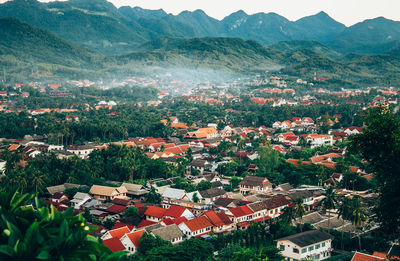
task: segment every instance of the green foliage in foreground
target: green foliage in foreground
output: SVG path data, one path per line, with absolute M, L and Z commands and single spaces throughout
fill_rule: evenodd
M 42 206 L 38 199 L 30 194 L 25 194 L 0 192 L 0 260 L 72 260 L 119 260 L 126 252 L 121 252 L 113 254 L 100 240 L 88 235 L 91 230 L 82 216 L 74 216 L 73 209 L 71 208 L 64 212 L 59 212 L 53 207 Z
M 379 187 L 379 199 L 376 211 L 378 219 L 381 223 L 382 227 L 388 235 L 398 236 L 400 221 L 400 194 L 398 191 L 400 184 L 400 127 L 400 122 L 399 113 L 395 114 L 390 110 L 386 108 L 378 108 L 365 112 L 365 123 L 367 127 L 363 133 L 354 137 L 350 147 L 353 152 L 358 153 L 366 160 L 373 171 L 376 175 Z

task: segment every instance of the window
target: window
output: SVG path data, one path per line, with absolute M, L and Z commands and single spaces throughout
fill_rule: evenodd
M 323 242 L 322 245 L 322 247 L 325 247 L 325 242 Z
M 320 244 L 316 244 L 318 245 L 315 245 L 315 249 L 319 249 L 320 248 Z
M 314 250 L 314 246 L 312 246 L 308 248 L 308 251 L 310 251 Z
M 301 251 L 302 254 L 307 252 L 307 248 L 303 248 Z
M 299 250 L 297 248 L 293 248 L 293 253 L 299 253 Z
M 280 250 L 285 250 L 285 246 L 284 245 L 280 245 Z

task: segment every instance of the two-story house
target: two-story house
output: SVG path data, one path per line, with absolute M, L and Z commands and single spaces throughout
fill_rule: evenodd
M 244 195 L 248 194 L 255 193 L 266 193 L 272 191 L 272 185 L 267 178 L 263 177 L 251 176 L 247 176 L 243 178 L 243 180 L 239 183 L 240 191 Z
M 115 198 L 120 198 L 127 199 L 129 198 L 125 195 L 127 194 L 127 190 L 124 186 L 118 187 L 112 187 L 96 185 L 93 185 L 91 188 L 89 193 L 96 199 L 101 201 L 110 200 L 110 201 L 114 199 Z
M 211 233 L 213 225 L 211 223 L 205 216 L 201 216 L 194 219 L 182 222 L 179 226 L 180 230 L 189 238 L 195 236 L 193 237 L 197 237 Z
M 333 237 L 329 234 L 325 232 L 318 230 L 312 230 L 281 238 L 277 240 L 277 248 L 281 250 L 280 254 L 288 261 L 303 260 L 323 260 L 330 257 L 332 249 L 331 245 Z

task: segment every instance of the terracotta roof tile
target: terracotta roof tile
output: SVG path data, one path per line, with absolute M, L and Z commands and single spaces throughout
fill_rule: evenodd
M 192 231 L 195 231 L 209 227 L 212 227 L 212 225 L 208 219 L 204 216 L 203 216 L 190 220 L 184 222 L 187 227 Z
M 120 228 L 108 231 L 109 234 L 114 238 L 120 238 L 127 233 L 131 232 L 130 231 L 128 227 L 122 227 Z
M 141 230 L 137 231 L 127 234 L 126 235 L 135 246 L 136 248 L 140 246 L 139 245 L 140 239 L 143 234 L 146 231 L 144 230 Z
M 105 245 L 113 252 L 124 251 L 125 249 L 124 245 L 121 242 L 118 238 L 109 238 L 111 239 L 104 240 L 103 243 Z
M 162 218 L 167 210 L 163 208 L 155 206 L 150 206 L 146 211 L 144 214 L 144 215 L 153 217 Z
M 175 205 L 171 205 L 170 208 L 169 208 L 165 211 L 164 216 L 166 216 L 176 218 L 180 217 L 186 209 L 187 208 Z

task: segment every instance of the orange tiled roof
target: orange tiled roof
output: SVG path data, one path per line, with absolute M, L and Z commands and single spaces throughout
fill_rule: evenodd
M 146 231 L 144 230 L 141 230 L 133 232 L 125 235 L 127 235 L 127 236 L 130 240 L 135 246 L 136 248 L 140 246 L 139 245 L 140 239 L 143 234 Z
M 375 256 L 362 253 L 358 252 L 356 252 L 351 260 L 352 261 L 375 261 L 384 260 L 384 258 Z
M 208 219 L 204 216 L 203 216 L 190 220 L 184 222 L 184 223 L 191 231 L 195 231 L 209 227 L 212 227 L 212 225 Z
M 116 238 L 109 238 L 111 239 L 103 240 L 103 244 L 107 246 L 113 253 L 116 252 L 120 251 L 124 251 L 125 249 L 124 245 L 121 243 L 120 239 Z
M 162 218 L 167 210 L 163 208 L 155 206 L 150 206 L 146 211 L 144 214 L 144 215 L 153 217 Z
M 128 233 L 131 231 L 127 228 L 129 227 L 124 226 L 126 227 L 117 228 L 119 229 L 110 230 L 109 233 L 113 238 L 120 238 L 127 233 Z

